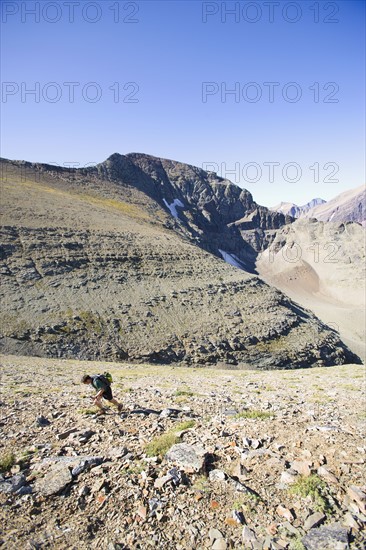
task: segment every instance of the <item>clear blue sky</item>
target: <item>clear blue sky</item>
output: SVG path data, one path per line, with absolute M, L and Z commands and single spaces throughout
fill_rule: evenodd
M 2 157 L 60 164 L 101 162 L 113 153 L 141 152 L 211 168 L 251 191 L 258 202 L 268 206 L 287 200 L 302 204 L 318 195 L 328 200 L 340 192 L 364 184 L 365 4 L 362 0 L 333 2 L 308 0 L 268 2 L 130 1 L 8 1 L 2 0 Z M 269 101 L 270 82 L 275 82 L 273 101 Z M 268 163 L 277 163 L 272 180 Z M 224 94 L 232 88 L 237 94 Z M 35 88 L 36 94 L 26 93 Z

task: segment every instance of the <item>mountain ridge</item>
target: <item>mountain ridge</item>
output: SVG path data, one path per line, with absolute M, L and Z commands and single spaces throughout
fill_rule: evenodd
M 273 207 L 270 207 L 270 210 L 280 212 L 286 215 L 290 215 L 291 217 L 298 218 L 305 215 L 313 208 L 317 206 L 325 203 L 326 201 L 320 198 L 314 198 L 304 205 L 299 206 L 294 203 L 288 202 L 281 202 L 277 205 Z
M 308 218 L 315 218 L 320 221 L 345 222 L 349 221 L 359 223 L 362 225 L 366 225 L 366 189 L 364 185 L 347 190 L 337 195 L 328 201 L 317 198 L 313 199 L 303 206 L 299 206 L 294 203 L 288 202 L 282 202 L 275 206 L 270 208 L 271 211 L 276 211 L 297 218 L 305 217 Z
M 277 368 L 344 363 L 359 360 L 341 341 L 336 333 L 321 322 L 309 311 L 302 308 L 249 272 L 257 253 L 276 237 L 276 227 L 294 221 L 257 205 L 249 192 L 200 169 L 174 161 L 159 161 L 146 155 L 132 154 L 132 156 L 113 155 L 104 163 L 85 169 L 62 169 L 48 165 L 3 161 L 6 177 L 2 179 L 2 246 L 1 255 L 3 316 L 0 342 L 4 352 L 9 353 L 89 359 L 123 359 L 166 363 L 183 361 L 189 364 L 211 365 L 220 363 L 259 368 Z M 168 206 L 178 199 L 188 205 L 183 217 L 179 207 L 179 218 L 174 217 Z M 240 271 L 222 261 L 222 253 L 235 255 L 243 267 Z M 34 179 L 21 170 L 24 166 L 37 173 Z
M 366 189 L 364 185 L 343 192 L 324 204 L 316 206 L 308 211 L 307 215 L 310 217 L 314 217 L 320 221 L 339 222 L 356 222 L 362 225 L 366 225 Z

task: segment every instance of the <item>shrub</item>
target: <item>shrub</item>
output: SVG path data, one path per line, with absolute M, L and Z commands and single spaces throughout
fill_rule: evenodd
M 327 490 L 327 484 L 317 475 L 315 474 L 308 477 L 300 476 L 298 480 L 289 488 L 289 492 L 292 494 L 298 495 L 304 498 L 310 497 L 313 502 L 315 510 L 318 511 L 323 512 L 330 508 L 328 500 L 326 496 Z
M 4 451 L 0 456 L 0 472 L 6 472 L 11 469 L 11 467 L 15 464 L 16 460 L 16 458 L 13 452 L 9 451 Z
M 190 397 L 194 395 L 194 393 L 190 390 L 177 390 L 174 395 L 177 397 L 184 396 L 186 396 Z
M 162 455 L 165 455 L 166 453 L 174 444 L 179 442 L 179 437 L 173 432 L 168 432 L 162 435 L 155 438 L 149 443 L 146 445 L 145 450 L 146 454 L 150 457 Z
M 175 432 L 186 430 L 191 428 L 195 426 L 195 421 L 193 420 L 188 420 L 180 423 L 175 426 L 174 429 Z

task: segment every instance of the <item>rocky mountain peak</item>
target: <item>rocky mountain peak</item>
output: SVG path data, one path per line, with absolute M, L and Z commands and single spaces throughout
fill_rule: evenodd
M 228 180 L 194 166 L 173 160 L 160 158 L 140 153 L 130 153 L 126 155 L 115 153 L 96 168 L 100 176 L 126 185 L 131 185 L 148 196 L 171 214 L 171 225 L 185 236 L 206 250 L 221 257 L 220 249 L 231 255 L 236 255 L 244 268 L 253 272 L 253 260 L 256 254 L 271 243 L 273 236 L 270 232 L 294 220 L 290 217 L 270 210 L 257 204 L 248 190 L 242 188 Z

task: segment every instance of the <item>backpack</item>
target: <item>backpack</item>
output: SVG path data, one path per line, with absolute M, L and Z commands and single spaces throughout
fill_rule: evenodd
M 105 385 L 110 386 L 113 381 L 112 376 L 109 372 L 105 372 L 102 374 L 95 375 L 93 378 L 93 382 L 96 379 L 98 379 L 105 384 Z
M 113 379 L 111 374 L 109 372 L 105 371 L 102 376 L 104 376 L 104 377 L 107 381 L 109 385 L 112 383 L 113 383 Z

